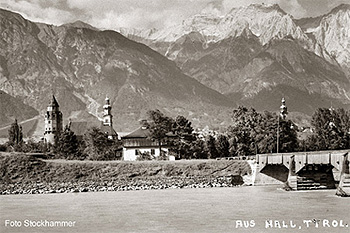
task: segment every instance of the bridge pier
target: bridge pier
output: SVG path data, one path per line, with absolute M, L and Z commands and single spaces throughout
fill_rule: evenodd
M 293 154 L 290 158 L 289 163 L 289 171 L 288 178 L 286 183 L 287 189 L 296 190 L 297 190 L 298 186 L 297 187 L 298 181 L 298 176 L 295 171 L 296 171 L 295 157 Z
M 340 176 L 340 181 L 338 186 L 337 189 L 336 195 L 343 196 L 350 196 L 350 180 L 349 157 L 349 153 L 345 153 L 343 161 Z
M 304 152 L 269 154 L 259 154 L 256 158 L 257 164 L 256 177 L 254 185 L 284 184 L 288 190 L 330 189 L 333 189 L 337 187 L 337 193 L 343 196 L 350 195 L 350 188 L 349 155 L 350 150 L 344 150 L 340 151 L 330 151 Z

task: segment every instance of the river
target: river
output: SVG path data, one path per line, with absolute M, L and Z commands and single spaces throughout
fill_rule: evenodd
M 275 186 L 265 187 L 254 186 L 250 187 L 160 190 L 119 192 L 75 193 L 36 195 L 20 195 L 0 196 L 0 232 L 350 232 L 350 217 L 349 213 L 350 205 L 350 198 L 341 198 L 334 195 L 334 190 L 286 192 Z M 62 221 L 72 225 L 62 226 Z M 58 221 L 50 227 L 53 221 Z M 317 224 L 312 220 L 316 220 Z

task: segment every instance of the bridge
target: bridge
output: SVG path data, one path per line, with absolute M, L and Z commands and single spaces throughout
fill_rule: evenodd
M 332 188 L 337 188 L 337 192 L 341 195 L 350 195 L 350 175 L 349 171 L 350 149 L 348 150 L 327 151 L 307 152 L 260 154 L 256 155 L 255 185 L 278 184 L 284 184 L 289 189 L 294 190 Z

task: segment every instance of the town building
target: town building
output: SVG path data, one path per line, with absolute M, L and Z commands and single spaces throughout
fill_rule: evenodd
M 134 161 L 143 153 L 150 153 L 151 157 L 156 158 L 160 156 L 160 152 L 158 142 L 149 139 L 150 132 L 146 125 L 144 120 L 142 126 L 129 134 L 122 137 L 123 147 L 123 159 L 126 161 Z M 163 143 L 161 148 L 163 153 L 171 160 L 175 160 L 175 156 L 169 155 L 169 151 L 172 147 L 164 143 Z M 169 135 L 170 138 L 173 135 Z
M 59 105 L 54 95 L 53 95 L 50 103 L 48 107 L 47 106 L 47 111 L 45 115 L 45 125 L 44 140 L 47 144 L 48 143 L 54 144 L 63 130 L 63 117 L 61 112 L 59 109 Z

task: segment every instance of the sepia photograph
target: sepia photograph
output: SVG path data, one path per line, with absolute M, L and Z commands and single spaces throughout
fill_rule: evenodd
M 0 233 L 24 232 L 163 233 L 213 233 L 234 232 L 265 233 L 275 232 L 350 233 L 350 0 L 0 0 Z

